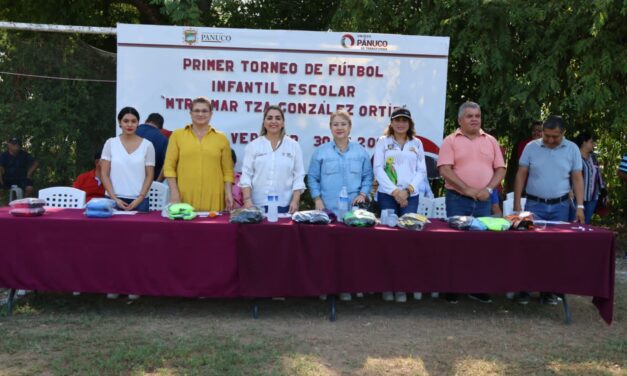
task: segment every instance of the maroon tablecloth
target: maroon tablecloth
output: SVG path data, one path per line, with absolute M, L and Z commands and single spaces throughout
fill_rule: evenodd
M 435 220 L 420 232 L 378 226 L 374 228 L 352 228 L 339 224 L 327 226 L 281 223 L 238 227 L 237 243 L 240 295 L 245 296 L 283 296 L 316 295 L 329 293 L 371 291 L 472 292 L 503 293 L 511 291 L 548 291 L 593 296 L 593 301 L 605 321 L 611 323 L 613 311 L 614 273 L 614 233 L 603 229 L 586 226 L 587 231 L 572 230 L 573 225 L 551 226 L 542 231 L 473 232 L 452 230 L 441 220 Z
M 160 217 L 160 213 L 140 214 L 132 216 L 115 216 L 111 218 L 85 218 L 82 210 L 62 209 L 51 209 L 41 217 L 25 218 L 9 216 L 7 208 L 0 208 L 0 286 L 45 291 L 110 292 L 162 296 L 238 297 L 237 264 L 235 247 L 236 225 L 229 224 L 226 217 L 196 219 L 192 221 L 173 221 Z
M 443 222 L 436 220 L 420 232 L 383 227 L 369 228 L 352 228 L 339 224 L 327 226 L 294 224 L 286 219 L 274 224 L 242 225 L 229 224 L 226 217 L 171 221 L 156 213 L 98 219 L 84 217 L 81 210 L 55 209 L 38 218 L 19 218 L 8 215 L 8 208 L 0 208 L 0 286 L 45 291 L 113 292 L 163 296 L 250 297 L 285 296 L 308 296 L 328 293 L 370 291 L 475 292 L 502 293 L 510 291 L 548 291 L 591 296 L 604 320 L 611 324 L 613 309 L 614 279 L 614 234 L 598 227 L 588 231 L 573 230 L 571 225 L 548 227 L 545 231 L 471 232 L 450 230 Z

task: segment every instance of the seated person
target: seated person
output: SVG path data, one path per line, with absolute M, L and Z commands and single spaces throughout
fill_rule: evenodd
M 0 155 L 0 187 L 6 190 L 10 190 L 13 185 L 20 187 L 24 192 L 24 196 L 28 197 L 32 196 L 34 190 L 32 176 L 38 166 L 38 162 L 27 152 L 21 149 L 20 141 L 14 137 L 9 140 L 7 144 L 7 151 Z
M 100 168 L 99 161 L 100 163 L 101 152 L 99 151 L 94 154 L 95 168 L 79 175 L 74 182 L 72 186 L 75 188 L 85 191 L 86 195 L 86 202 L 89 202 L 93 198 L 100 198 L 105 197 L 105 189 L 101 181 Z

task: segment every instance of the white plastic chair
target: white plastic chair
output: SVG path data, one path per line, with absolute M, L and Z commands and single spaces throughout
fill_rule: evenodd
M 148 195 L 149 203 L 149 211 L 160 211 L 167 206 L 169 198 L 169 188 L 166 184 L 155 181 L 153 181 L 150 188 Z
M 9 202 L 15 200 L 24 198 L 23 197 L 23 190 L 19 187 L 16 185 L 12 185 L 9 192 Z
M 445 197 L 439 197 L 433 200 L 432 217 L 435 218 L 447 218 L 446 211 Z
M 61 208 L 85 208 L 86 193 L 82 190 L 71 187 L 66 187 L 61 186 L 57 187 L 52 187 L 39 190 L 38 197 L 46 201 L 46 206 Z
M 425 196 L 421 196 L 419 199 L 419 203 L 417 211 L 417 214 L 420 214 L 430 218 L 432 217 L 433 205 L 433 200 Z
M 514 200 L 513 198 L 509 199 L 509 198 L 503 202 L 503 216 L 507 216 L 508 215 L 513 214 L 513 208 Z M 526 198 L 522 197 L 524 198 L 521 198 L 521 208 L 523 211 L 525 206 L 526 200 Z
M 509 197 L 504 201 L 503 202 L 503 216 L 507 216 L 513 213 L 513 198 L 510 199 Z

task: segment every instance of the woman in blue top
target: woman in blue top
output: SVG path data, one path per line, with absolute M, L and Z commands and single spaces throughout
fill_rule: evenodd
M 334 140 L 318 147 L 313 154 L 310 163 L 308 175 L 308 185 L 317 210 L 327 209 L 337 213 L 338 209 L 338 199 L 342 187 L 346 187 L 349 201 L 354 205 L 364 202 L 371 189 L 373 178 L 369 155 L 363 147 L 357 143 L 349 141 L 349 137 L 352 125 L 350 115 L 344 111 L 335 111 L 330 118 L 330 129 Z
M 328 209 L 338 213 L 338 200 L 342 187 L 346 187 L 349 201 L 354 205 L 364 202 L 371 189 L 373 178 L 369 155 L 363 147 L 357 143 L 349 141 L 349 137 L 352 125 L 350 116 L 347 112 L 339 110 L 333 113 L 330 118 L 330 129 L 334 140 L 318 147 L 313 154 L 310 163 L 308 175 L 308 185 L 317 210 Z M 340 299 L 344 301 L 352 300 L 350 293 L 340 293 Z

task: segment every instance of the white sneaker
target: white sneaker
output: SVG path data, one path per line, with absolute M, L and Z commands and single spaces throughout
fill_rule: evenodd
M 130 294 L 128 296 L 129 301 L 130 300 L 136 300 L 140 298 L 140 295 Z
M 394 296 L 393 292 L 383 292 L 382 295 L 383 300 L 389 302 L 394 300 Z
M 422 298 L 422 293 L 420 292 L 414 292 L 413 295 L 414 300 L 421 300 Z
M 364 297 L 364 293 L 360 292 L 358 292 L 357 294 L 356 292 L 356 297 L 358 298 L 362 298 Z
M 439 298 L 439 292 L 432 292 L 431 294 L 431 298 L 435 299 Z
M 117 299 L 119 296 L 119 294 L 115 293 L 109 293 L 106 295 L 107 299 Z
M 394 293 L 395 297 L 395 301 L 398 303 L 404 303 L 407 301 L 407 297 L 405 292 L 396 292 Z
M 351 301 L 352 298 L 350 293 L 340 293 L 339 296 L 340 300 L 343 301 Z

